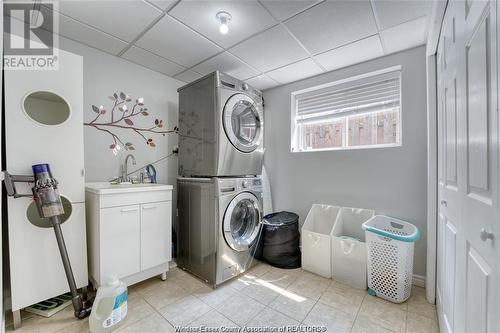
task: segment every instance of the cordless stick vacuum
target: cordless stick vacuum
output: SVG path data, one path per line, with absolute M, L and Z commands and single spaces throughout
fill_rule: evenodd
M 7 195 L 15 198 L 24 197 L 33 197 L 35 203 L 37 207 L 40 217 L 49 219 L 54 230 L 66 276 L 70 289 L 75 318 L 82 319 L 90 315 L 92 307 L 92 301 L 83 302 L 82 297 L 77 293 L 77 288 L 66 247 L 61 227 L 61 216 L 64 215 L 64 210 L 59 192 L 57 188 L 58 182 L 52 175 L 48 164 L 38 164 L 32 166 L 33 176 L 15 175 L 10 175 L 7 171 L 4 172 L 5 178 L 4 182 L 7 191 Z M 15 186 L 15 182 L 33 183 L 32 194 L 18 194 Z

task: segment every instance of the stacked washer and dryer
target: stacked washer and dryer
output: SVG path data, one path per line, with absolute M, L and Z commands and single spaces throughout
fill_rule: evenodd
M 259 236 L 263 205 L 261 172 L 263 161 L 263 101 L 261 92 L 238 80 L 220 72 L 215 72 L 178 89 L 179 95 L 179 161 L 177 243 L 177 262 L 178 266 L 201 278 L 214 287 L 242 273 L 255 263 L 251 255 L 251 248 Z

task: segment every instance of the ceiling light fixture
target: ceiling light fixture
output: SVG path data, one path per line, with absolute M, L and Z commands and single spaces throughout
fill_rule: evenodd
M 230 13 L 223 11 L 221 11 L 216 14 L 216 17 L 220 24 L 219 29 L 220 33 L 223 34 L 227 34 L 229 30 L 228 24 L 232 18 L 231 14 L 228 14 Z

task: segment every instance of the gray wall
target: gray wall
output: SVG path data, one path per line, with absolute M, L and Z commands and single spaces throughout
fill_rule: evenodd
M 108 112 L 102 119 L 107 119 L 113 103 L 108 97 L 115 93 L 123 92 L 131 96 L 134 102 L 139 96 L 144 98 L 149 116 L 138 116 L 133 118 L 134 124 L 141 127 L 151 127 L 156 118 L 163 120 L 165 129 L 172 128 L 178 124 L 178 99 L 177 88 L 185 84 L 180 81 L 111 55 L 65 38 L 60 37 L 60 48 L 82 56 L 84 69 L 84 89 L 83 93 L 84 107 L 84 121 L 89 122 L 97 115 L 92 110 L 92 105 L 98 106 L 103 105 Z M 120 166 L 129 152 L 123 149 L 115 156 L 109 147 L 113 142 L 112 137 L 106 133 L 85 125 L 84 130 L 84 157 L 86 176 L 86 182 L 107 181 L 112 178 L 120 175 Z M 120 136 L 123 142 L 130 142 L 134 144 L 135 150 L 130 152 L 136 157 L 137 165 L 133 166 L 129 160 L 129 172 L 168 155 L 177 145 L 177 134 L 150 134 L 145 137 L 152 137 L 157 147 L 151 147 L 145 144 L 145 140 L 131 131 L 106 127 Z M 175 155 L 155 165 L 157 172 L 157 179 L 159 183 L 174 185 L 172 208 L 176 206 L 177 155 Z M 172 214 L 173 221 L 177 221 L 174 208 Z M 127 103 L 129 110 L 133 103 Z
M 127 103 L 129 110 L 136 98 L 143 97 L 150 116 L 138 116 L 133 118 L 134 124 L 141 127 L 151 127 L 156 118 L 163 119 L 165 124 L 164 129 L 172 128 L 178 124 L 178 98 L 176 89 L 185 83 L 111 55 L 64 38 L 60 37 L 60 48 L 82 56 L 84 69 L 84 121 L 89 122 L 97 115 L 92 110 L 92 105 L 98 106 L 103 105 L 108 112 L 98 120 L 109 119 L 109 114 L 113 103 L 108 97 L 115 92 L 119 93 L 122 91 L 132 97 L 132 102 Z M 123 149 L 115 156 L 109 147 L 113 142 L 112 137 L 108 134 L 85 125 L 84 132 L 86 182 L 105 181 L 120 175 L 120 166 L 128 152 Z M 135 150 L 130 152 L 134 154 L 137 160 L 137 165 L 133 167 L 129 161 L 130 171 L 165 156 L 170 153 L 177 144 L 177 135 L 145 134 L 154 139 L 156 147 L 151 147 L 145 144 L 145 140 L 132 131 L 106 127 L 119 135 L 123 142 L 130 142 L 134 144 Z M 175 185 L 177 173 L 177 157 L 174 156 L 156 166 L 158 182 Z M 120 112 L 115 112 L 115 116 Z
M 427 182 L 426 95 L 426 83 L 425 46 L 412 49 L 275 88 L 264 92 L 265 104 L 265 165 L 270 179 L 274 211 L 287 210 L 298 213 L 302 224 L 312 203 L 323 203 L 343 206 L 375 209 L 376 213 L 388 215 L 414 223 L 422 231 L 422 239 L 416 243 L 414 273 L 425 277 L 426 251 L 426 187 Z M 321 84 L 393 66 L 402 65 L 402 146 L 394 148 L 367 149 L 336 151 L 290 153 L 291 92 Z

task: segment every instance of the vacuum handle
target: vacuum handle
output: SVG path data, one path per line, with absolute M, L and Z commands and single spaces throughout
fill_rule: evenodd
M 11 196 L 15 198 L 26 197 L 33 197 L 33 193 L 27 194 L 19 194 L 17 191 L 15 184 L 17 182 L 29 183 L 33 183 L 36 181 L 35 180 L 34 176 L 30 175 L 31 176 L 23 175 L 12 175 L 7 171 L 3 171 L 4 177 L 4 182 L 8 196 Z

